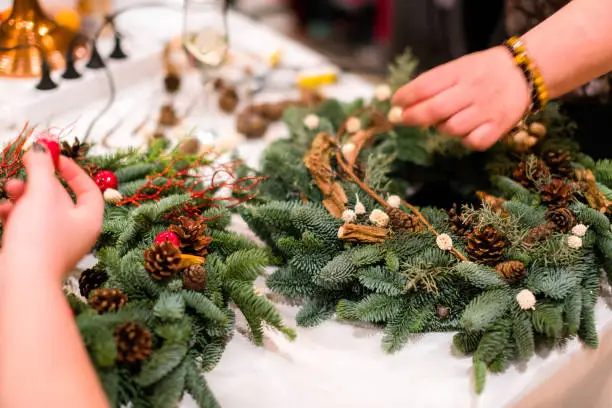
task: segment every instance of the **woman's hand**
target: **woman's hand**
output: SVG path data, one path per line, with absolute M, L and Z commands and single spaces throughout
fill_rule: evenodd
M 443 133 L 464 138 L 464 144 L 472 149 L 483 150 L 489 148 L 520 121 L 530 104 L 529 88 L 521 71 L 515 66 L 511 54 L 502 46 L 471 54 L 426 72 L 398 90 L 393 99 L 393 104 L 404 108 L 402 119 L 408 125 L 429 127 L 434 125 Z
M 77 200 L 76 205 L 55 175 L 55 170 L 49 153 L 45 147 L 39 144 L 34 144 L 24 157 L 24 161 L 28 179 L 27 183 L 17 180 L 8 181 L 5 188 L 11 200 L 0 204 L 0 218 L 4 226 L 2 253 L 3 262 L 8 265 L 8 269 L 17 268 L 15 272 L 49 274 L 58 280 L 92 249 L 101 229 L 104 205 L 100 190 L 90 177 L 73 161 L 64 157 L 61 158 L 58 172 L 76 196 Z

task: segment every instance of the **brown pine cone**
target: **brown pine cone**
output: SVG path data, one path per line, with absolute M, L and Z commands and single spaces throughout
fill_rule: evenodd
M 524 241 L 524 242 L 529 248 L 540 242 L 548 238 L 554 233 L 556 229 L 556 225 L 549 221 L 548 223 L 538 226 L 532 229 L 527 236 Z
M 269 122 L 264 116 L 257 113 L 252 110 L 247 108 L 236 117 L 236 128 L 238 132 L 242 134 L 248 139 L 257 139 L 263 136 L 266 132 L 268 128 Z
M 5 185 L 7 181 L 8 180 L 4 178 L 0 178 L 0 198 L 5 198 L 6 196 Z
M 193 265 L 183 270 L 182 277 L 183 287 L 188 290 L 198 291 L 202 291 L 206 288 L 207 284 L 207 274 L 206 270 L 203 266 L 199 265 Z
M 79 162 L 84 161 L 90 148 L 89 144 L 85 143 L 81 143 L 79 139 L 76 137 L 71 146 L 67 141 L 62 141 L 61 145 L 61 149 L 60 153 L 64 156 L 72 159 L 78 163 Z
M 498 273 L 507 281 L 511 283 L 515 283 L 521 280 L 526 274 L 526 268 L 522 261 L 513 260 L 511 261 L 503 262 L 498 264 L 495 268 Z
M 544 153 L 544 159 L 550 170 L 553 176 L 564 179 L 573 179 L 574 171 L 572 164 L 571 152 L 567 150 L 561 149 L 555 150 L 550 150 Z
M 568 207 L 571 201 L 575 198 L 570 185 L 559 179 L 553 179 L 550 183 L 545 185 L 540 188 L 541 203 L 550 209 L 554 209 Z
M 181 86 L 181 77 L 175 73 L 168 73 L 164 78 L 164 87 L 167 93 L 172 94 L 173 94 L 179 91 Z
M 396 232 L 402 231 L 409 232 L 421 232 L 425 229 L 422 224 L 416 216 L 411 214 L 408 214 L 401 210 L 396 208 L 392 208 L 387 211 L 387 213 L 390 219 L 389 221 L 389 225 L 392 230 Z
M 80 293 L 84 298 L 88 298 L 92 290 L 100 288 L 108 279 L 108 274 L 103 269 L 94 267 L 94 268 L 84 270 L 81 274 L 79 278 L 79 289 Z
M 159 124 L 163 126 L 167 126 L 169 127 L 176 126 L 180 121 L 173 106 L 172 105 L 166 104 L 161 107 L 159 120 Z
M 449 317 L 450 312 L 450 308 L 441 305 L 437 305 L 436 308 L 437 316 L 441 319 L 445 319 Z
M 169 227 L 169 231 L 176 233 L 180 240 L 180 248 L 182 252 L 198 256 L 206 256 L 208 252 L 207 249 L 212 241 L 212 238 L 206 234 L 207 225 L 204 221 L 198 220 L 183 216 L 178 219 L 180 225 L 172 225 Z
M 474 229 L 467 237 L 466 250 L 472 260 L 478 263 L 488 265 L 495 265 L 503 256 L 505 249 L 505 242 L 503 234 L 492 226 L 489 225 L 484 227 Z
M 448 212 L 448 221 L 450 225 L 452 231 L 459 237 L 463 237 L 472 232 L 473 227 L 469 221 L 464 221 L 460 213 L 456 204 L 453 204 L 453 206 Z
M 238 95 L 236 91 L 233 87 L 229 87 L 224 89 L 220 93 L 218 103 L 221 110 L 226 113 L 233 113 L 238 105 L 239 101 Z
M 517 166 L 513 173 L 512 178 L 524 187 L 530 189 L 536 189 L 536 181 L 547 179 L 550 175 L 550 171 L 547 165 L 540 159 L 536 159 L 533 163 L 529 163 L 525 160 L 521 161 Z
M 556 230 L 563 233 L 568 233 L 573 227 L 576 223 L 575 215 L 571 209 L 567 208 L 561 208 L 554 210 L 549 210 L 546 215 L 546 220 L 553 223 L 556 227 Z
M 112 312 L 118 310 L 124 306 L 128 299 L 128 296 L 119 289 L 95 289 L 91 291 L 88 302 L 92 308 L 100 313 Z
M 181 251 L 172 243 L 168 241 L 166 241 L 159 243 L 154 243 L 150 249 L 146 250 L 144 254 L 146 270 L 150 273 L 153 279 L 158 280 L 162 280 L 172 278 L 180 271 L 181 257 Z
M 114 334 L 117 350 L 117 357 L 116 359 L 118 363 L 133 366 L 147 359 L 152 354 L 153 342 L 151 332 L 145 327 L 137 323 L 132 322 L 128 322 L 121 325 L 116 328 Z

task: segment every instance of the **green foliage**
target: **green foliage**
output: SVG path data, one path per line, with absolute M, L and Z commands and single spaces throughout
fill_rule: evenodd
M 526 361 L 534 355 L 535 351 L 535 345 L 534 334 L 529 312 L 519 311 L 514 313 L 513 312 L 512 327 L 512 332 L 517 351 L 517 357 L 519 361 Z
M 612 188 L 612 159 L 604 159 L 596 162 L 595 167 L 595 173 L 596 179 L 600 182 L 604 184 L 608 187 Z
M 481 289 L 500 288 L 507 287 L 507 284 L 496 271 L 489 267 L 471 262 L 461 262 L 456 265 L 454 269 L 456 273 L 457 273 L 473 285 Z
M 485 292 L 472 300 L 466 308 L 461 319 L 461 326 L 467 330 L 474 331 L 484 330 L 494 322 L 505 314 L 514 300 L 513 292 L 505 288 L 500 289 L 492 289 Z
M 556 304 L 548 302 L 538 302 L 535 309 L 531 314 L 533 326 L 535 331 L 545 335 L 550 338 L 557 339 L 561 337 L 563 327 L 562 308 Z
M 545 266 L 535 265 L 530 269 L 525 283 L 526 287 L 536 294 L 543 294 L 552 299 L 564 299 L 568 294 L 577 289 L 581 281 L 583 271 L 579 268 L 573 268 L 570 266 Z
M 492 179 L 492 183 L 499 189 L 506 198 L 511 199 L 516 199 L 522 202 L 529 203 L 533 201 L 533 197 L 531 193 L 517 182 L 507 177 L 499 176 L 494 176 Z
M 389 75 L 388 82 L 390 87 L 395 90 L 411 81 L 413 78 L 418 65 L 418 61 L 414 56 L 411 49 L 407 48 L 403 53 L 399 55 L 389 67 Z

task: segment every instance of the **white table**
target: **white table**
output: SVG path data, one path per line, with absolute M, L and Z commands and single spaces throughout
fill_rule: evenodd
M 256 407 L 269 408 L 405 407 L 500 407 L 516 403 L 536 386 L 555 374 L 562 372 L 570 360 L 588 359 L 594 352 L 583 351 L 578 342 L 573 340 L 565 351 L 553 351 L 546 357 L 535 357 L 522 367 L 514 366 L 503 375 L 489 375 L 484 393 L 479 397 L 474 396 L 471 376 L 472 364 L 470 357 L 452 355 L 452 333 L 419 335 L 400 352 L 392 356 L 385 355 L 380 348 L 381 333 L 331 320 L 314 329 L 297 328 L 298 338 L 294 343 L 275 332 L 267 332 L 267 347 L 255 347 L 239 334 L 234 337 L 217 368 L 206 376 L 222 406 L 230 408 Z M 161 77 L 159 57 L 163 41 L 180 33 L 180 18 L 162 10 L 150 10 L 131 13 L 123 17 L 120 24 L 130 39 L 128 46 L 132 58 L 126 62 L 112 62 L 114 71 L 123 76 L 120 95 L 114 107 L 96 127 L 96 135 L 101 135 L 129 111 L 131 116 L 111 141 L 114 147 L 143 143 L 142 137 L 126 138 L 125 133 L 133 128 L 152 107 L 147 101 L 160 89 Z M 50 115 L 52 125 L 62 128 L 73 123 L 71 135 L 81 135 L 89 121 L 105 103 L 105 78 L 102 72 L 88 72 L 82 80 L 62 85 L 58 90 L 45 94 L 32 92 L 33 82 L 0 80 L 0 105 L 8 100 L 4 89 L 10 89 L 13 110 L 24 112 L 37 122 L 44 123 Z M 282 47 L 286 58 L 293 65 L 313 66 L 325 63 L 319 55 L 239 15 L 232 14 L 230 20 L 233 43 L 237 47 L 265 54 Z M 370 85 L 355 76 L 342 76 L 340 83 L 325 90 L 326 94 L 348 100 L 373 93 Z M 238 147 L 252 166 L 256 165 L 260 153 L 270 141 L 282 136 L 285 132 L 282 126 L 273 126 L 264 140 L 243 142 Z M 597 326 L 601 333 L 612 326 L 612 313 L 601 301 L 597 308 Z M 294 325 L 295 308 L 278 305 L 289 327 Z M 221 120 L 230 138 L 229 142 L 235 142 L 232 119 L 227 117 Z M 0 139 L 7 140 L 15 136 L 15 130 L 0 129 Z M 196 117 L 191 117 L 183 130 L 201 125 Z M 193 401 L 187 398 L 183 404 L 185 408 L 194 407 Z M 565 390 L 561 387 L 554 391 L 560 396 Z M 142 33 L 149 35 L 148 41 L 142 41 Z M 521 401 L 520 407 L 529 406 L 529 402 Z M 238 222 L 235 227 L 244 231 Z M 267 95 L 274 99 L 280 95 Z

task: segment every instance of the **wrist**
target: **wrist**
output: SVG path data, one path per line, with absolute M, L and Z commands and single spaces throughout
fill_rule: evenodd
M 521 103 L 523 109 L 523 113 L 527 114 L 530 110 L 532 104 L 531 93 L 532 89 L 530 83 L 528 82 L 520 68 L 516 64 L 512 54 L 505 46 L 501 45 L 494 48 L 500 55 L 501 60 L 503 60 L 503 64 L 508 68 L 508 76 L 506 79 L 509 85 L 513 87 L 520 95 L 518 99 Z
M 10 253 L 9 251 L 3 250 L 0 254 L 0 283 L 13 285 L 23 282 L 31 286 L 33 281 L 47 285 L 58 285 L 62 282 L 59 277 L 63 275 L 57 266 L 54 266 L 49 263 L 44 262 L 39 258 L 31 256 L 20 256 Z

